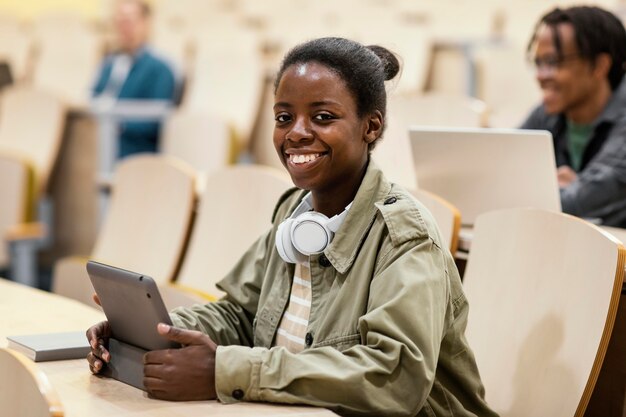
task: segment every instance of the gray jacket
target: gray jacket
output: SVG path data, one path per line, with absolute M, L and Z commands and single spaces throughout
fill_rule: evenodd
M 582 165 L 574 182 L 560 191 L 563 211 L 580 217 L 601 219 L 603 225 L 622 227 L 626 227 L 626 86 L 623 82 L 612 96 L 602 113 L 593 123 L 593 135 L 583 153 Z M 544 129 L 552 132 L 557 166 L 567 165 L 571 166 L 567 142 L 567 123 L 563 114 L 548 115 L 543 106 L 539 106 L 530 115 L 521 127 L 527 129 Z

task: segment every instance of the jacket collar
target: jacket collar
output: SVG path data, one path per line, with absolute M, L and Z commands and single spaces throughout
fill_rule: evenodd
M 323 253 L 338 272 L 344 274 L 351 267 L 366 236 L 377 214 L 378 210 L 374 203 L 384 199 L 392 189 L 391 184 L 385 178 L 382 172 L 370 159 L 365 175 L 353 202 L 343 223 L 335 235 L 331 243 Z

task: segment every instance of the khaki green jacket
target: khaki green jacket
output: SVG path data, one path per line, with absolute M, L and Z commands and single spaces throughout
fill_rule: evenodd
M 404 190 L 388 182 L 371 162 L 345 221 L 323 254 L 311 257 L 312 303 L 305 351 L 295 354 L 280 347 L 272 347 L 277 327 L 288 302 L 294 267 L 281 259 L 274 245 L 276 228 L 296 207 L 306 192 L 295 189 L 285 194 L 277 206 L 272 229 L 257 241 L 219 285 L 228 295 L 218 302 L 173 311 L 174 324 L 203 331 L 219 344 L 216 360 L 216 386 L 219 400 L 226 403 L 242 400 L 308 404 L 329 408 L 343 415 L 392 416 L 493 416 L 483 399 L 484 392 L 472 353 L 464 337 L 468 308 L 456 267 L 448 250 L 443 248 L 432 216 Z

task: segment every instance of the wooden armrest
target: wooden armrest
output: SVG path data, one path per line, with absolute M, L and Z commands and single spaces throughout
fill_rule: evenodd
M 171 283 L 169 284 L 159 286 L 160 292 L 167 309 L 170 310 L 177 307 L 190 307 L 195 304 L 204 304 L 208 302 L 212 302 L 217 300 L 216 297 L 199 290 L 181 285 Z
M 218 297 L 198 289 L 192 287 L 179 284 L 175 283 L 168 284 L 176 289 L 186 293 L 192 294 L 197 296 L 203 300 L 207 302 L 214 302 L 218 300 Z
M 8 228 L 5 234 L 5 239 L 10 242 L 13 241 L 40 240 L 44 239 L 47 233 L 47 228 L 45 224 L 41 222 L 31 222 L 29 223 L 22 223 Z

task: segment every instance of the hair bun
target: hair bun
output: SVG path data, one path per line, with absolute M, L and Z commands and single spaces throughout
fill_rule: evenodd
M 378 56 L 382 63 L 384 68 L 385 77 L 385 81 L 391 80 L 399 73 L 400 69 L 400 64 L 398 59 L 394 53 L 383 47 L 378 45 L 370 45 L 366 47 L 371 50 L 374 54 Z

